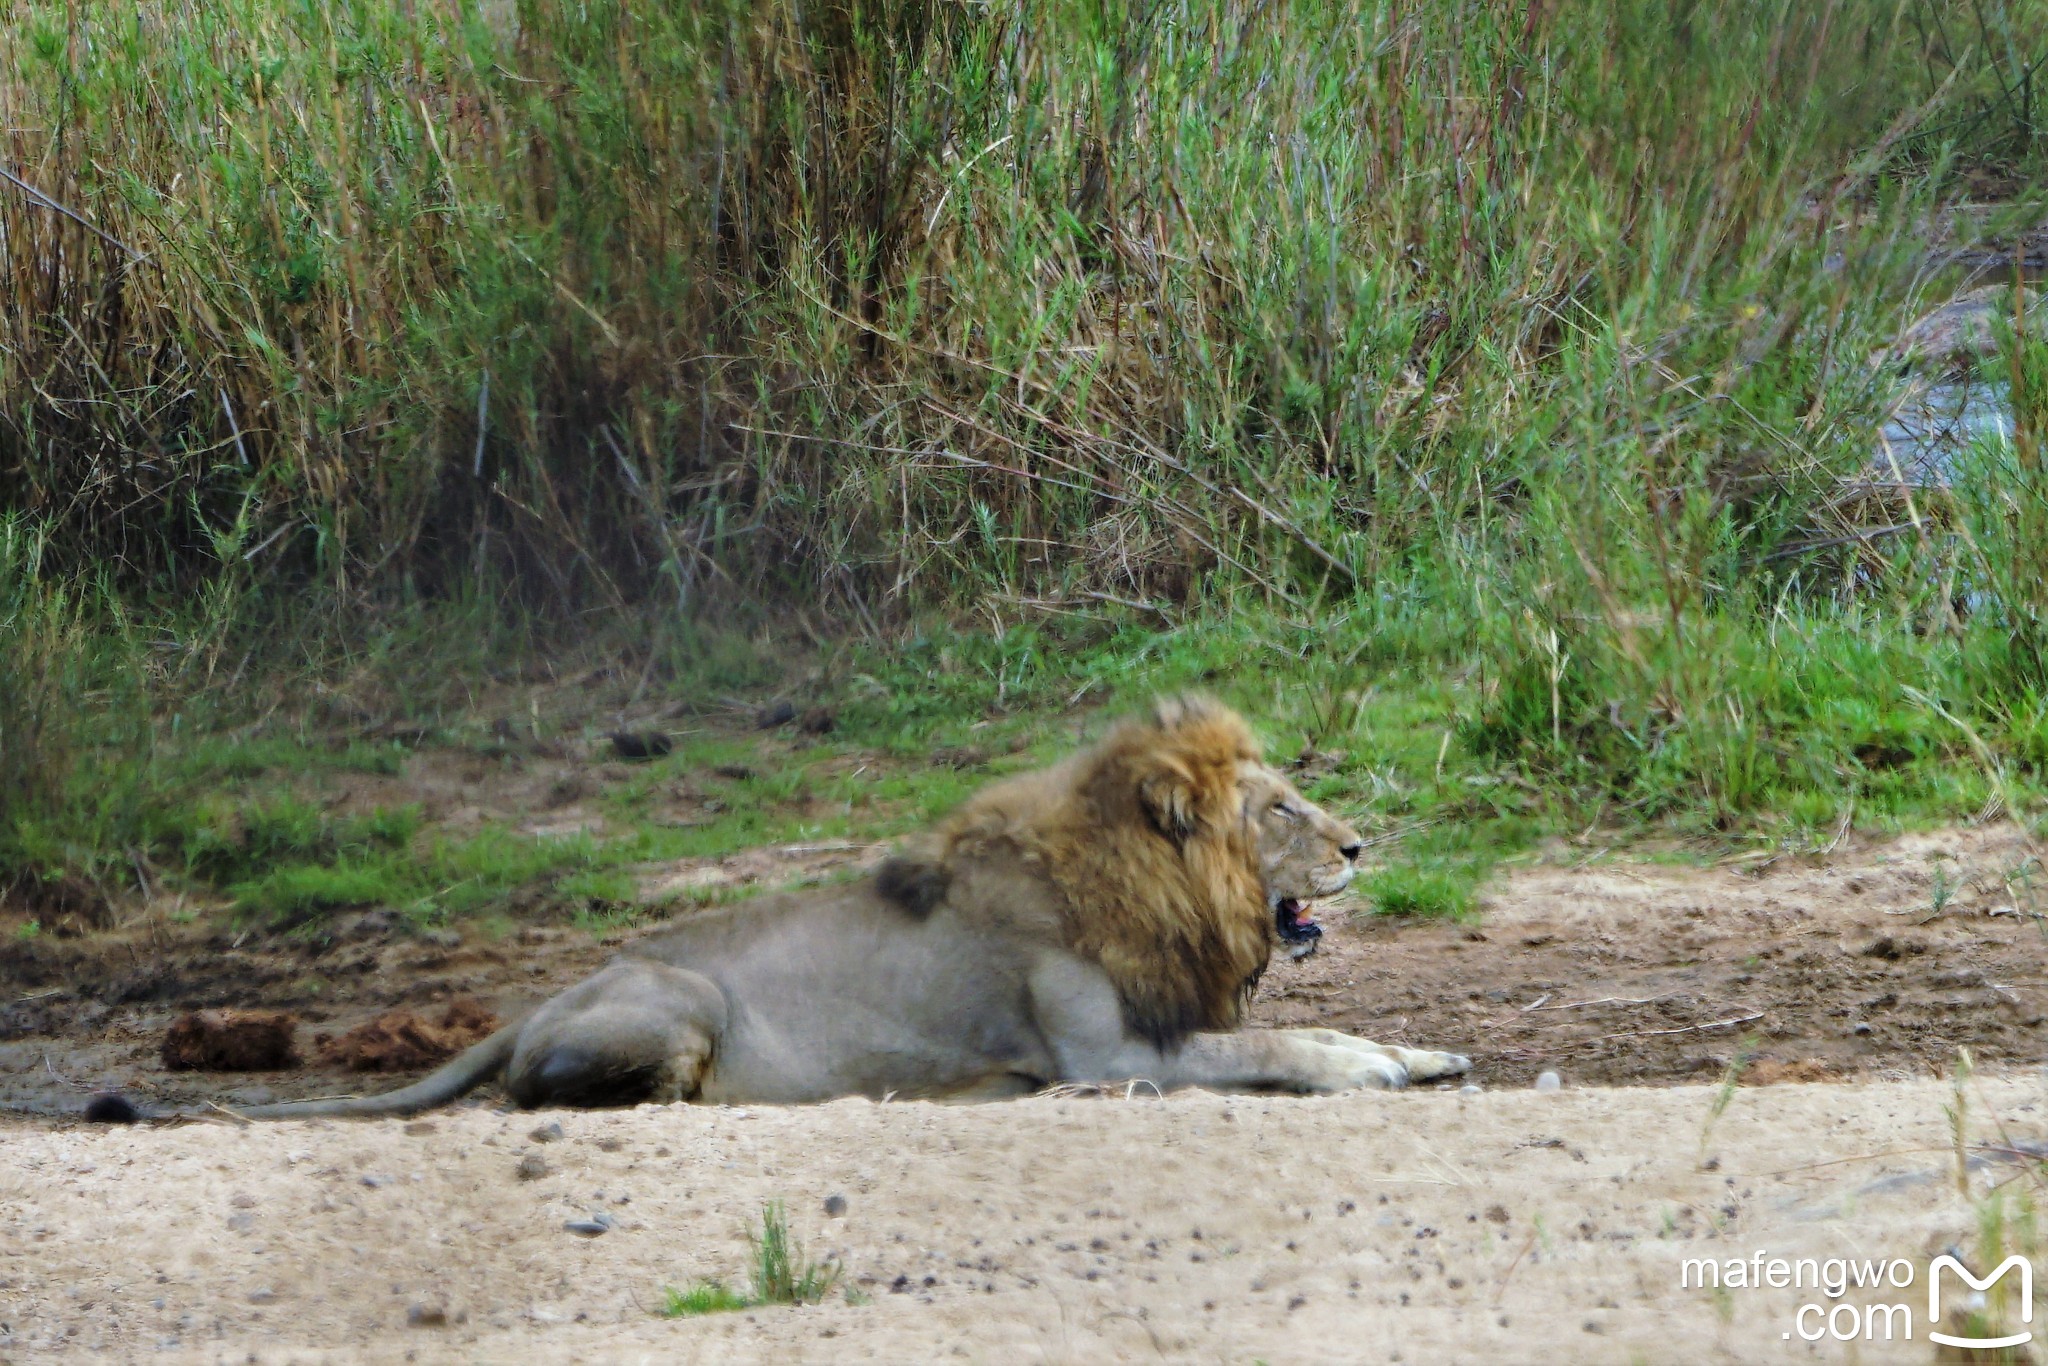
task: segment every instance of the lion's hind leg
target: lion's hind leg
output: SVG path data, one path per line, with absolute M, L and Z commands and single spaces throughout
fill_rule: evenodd
M 697 973 L 653 961 L 624 958 L 545 1004 L 525 1025 L 506 1073 L 505 1088 L 521 1106 L 610 1106 L 694 1098 L 726 1021 L 725 999 L 714 983 Z
M 1384 1044 L 1322 1028 L 1304 1028 L 1287 1031 L 1314 1042 L 1391 1059 L 1403 1069 L 1409 1082 L 1434 1080 L 1464 1073 L 1470 1069 L 1470 1058 L 1459 1054 Z

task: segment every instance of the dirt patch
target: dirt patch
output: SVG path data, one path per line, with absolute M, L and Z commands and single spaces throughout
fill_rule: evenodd
M 1291 969 L 1276 966 L 1253 1013 L 1264 1024 L 1329 1026 L 1387 1041 L 1454 1048 L 1475 1058 L 1475 1076 L 1487 1086 L 1527 1086 L 1543 1069 L 1559 1070 L 1568 1085 L 1665 1084 L 1719 1079 L 1740 1054 L 1746 1082 L 1944 1075 L 1963 1045 L 1982 1063 L 2038 1063 L 2048 1057 L 2048 935 L 2029 884 L 2041 871 L 2025 832 L 1999 826 L 1849 842 L 1830 854 L 1699 867 L 1612 856 L 1586 865 L 1511 870 L 1490 888 L 1476 926 L 1357 917 L 1326 935 L 1324 951 Z
M 1253 1025 L 1330 1026 L 1386 1040 L 1470 1053 L 1480 1085 L 1516 1088 L 1555 1068 L 1568 1086 L 1718 1082 L 1740 1056 L 1745 1082 L 1942 1076 L 1965 1044 L 1982 1066 L 2037 1064 L 2048 1058 L 2048 938 L 2028 881 L 2039 873 L 2027 835 L 2007 826 L 1846 841 L 1829 854 L 1694 867 L 1624 854 L 1510 870 L 1492 885 L 1475 926 L 1324 912 L 1330 930 L 1314 958 L 1273 964 L 1252 1007 Z M 100 1087 L 122 1088 L 149 1104 L 246 1103 L 331 1092 L 353 1074 L 324 1060 L 250 1084 L 164 1071 L 155 1053 L 172 1012 L 198 1007 L 283 1008 L 337 1035 L 401 1006 L 428 1021 L 466 995 L 500 1018 L 515 1019 L 610 958 L 620 939 L 543 924 L 488 938 L 474 925 L 427 939 L 409 934 L 388 915 L 371 913 L 337 922 L 329 939 L 266 938 L 158 924 L 77 939 L 0 940 L 0 1106 L 71 1110 Z M 824 843 L 773 847 L 643 870 L 643 889 L 657 898 L 700 888 L 795 883 L 853 874 L 882 855 L 880 846 Z
M 299 1022 L 290 1012 L 270 1010 L 206 1010 L 182 1015 L 166 1030 L 160 1056 L 165 1069 L 173 1071 L 254 1071 L 293 1068 L 301 1063 L 294 1039 Z
M 437 1024 L 406 1008 L 388 1012 L 337 1037 L 317 1037 L 316 1046 L 322 1063 L 355 1072 L 406 1072 L 433 1067 L 492 1034 L 501 1022 L 495 1014 L 472 997 L 461 997 L 449 1003 Z

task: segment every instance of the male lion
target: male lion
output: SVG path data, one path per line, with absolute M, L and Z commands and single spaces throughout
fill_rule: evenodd
M 1276 945 L 1310 949 L 1321 932 L 1303 903 L 1341 891 L 1351 880 L 1362 842 L 1263 763 L 1243 721 L 1212 701 L 1164 702 L 1150 720 L 1120 724 L 1101 743 L 1053 768 L 995 783 L 865 878 L 842 887 L 782 893 L 703 915 L 635 944 L 611 964 L 415 1084 L 383 1095 L 253 1106 L 247 1116 L 404 1115 L 443 1103 L 496 1078 L 522 1107 L 621 1105 L 651 1099 L 738 1103 L 814 1102 L 840 1096 L 979 1097 L 1025 1094 L 1055 1083 L 1143 1079 L 1163 1088 L 1198 1086 L 1314 1092 L 1401 1085 L 1466 1071 L 1465 1056 L 1382 1045 L 1320 1029 L 1232 1032 Z

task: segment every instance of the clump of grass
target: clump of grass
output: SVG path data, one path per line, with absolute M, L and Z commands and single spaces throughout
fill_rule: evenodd
M 762 1207 L 760 1230 L 748 1234 L 753 1253 L 750 1285 L 743 1291 L 735 1291 L 716 1281 L 700 1282 L 686 1289 L 665 1288 L 663 1306 L 658 1312 L 665 1317 L 685 1317 L 771 1305 L 802 1305 L 818 1303 L 838 1285 L 844 1272 L 836 1262 L 817 1263 L 806 1259 L 801 1246 L 789 1232 L 786 1212 L 781 1201 L 771 1201 Z
M 1380 868 L 1364 877 L 1364 891 L 1378 913 L 1401 916 L 1464 919 L 1473 913 L 1477 879 L 1467 870 L 1395 862 Z

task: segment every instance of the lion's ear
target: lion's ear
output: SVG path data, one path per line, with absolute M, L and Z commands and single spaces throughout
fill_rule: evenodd
M 1195 777 L 1188 767 L 1176 758 L 1158 755 L 1138 778 L 1137 791 L 1140 802 L 1159 829 L 1177 843 L 1184 842 L 1196 833 L 1201 821 L 1199 793 Z
M 942 901 L 950 885 L 950 873 L 940 863 L 900 853 L 885 860 L 876 873 L 876 887 L 882 896 L 897 903 L 917 919 L 924 919 Z

